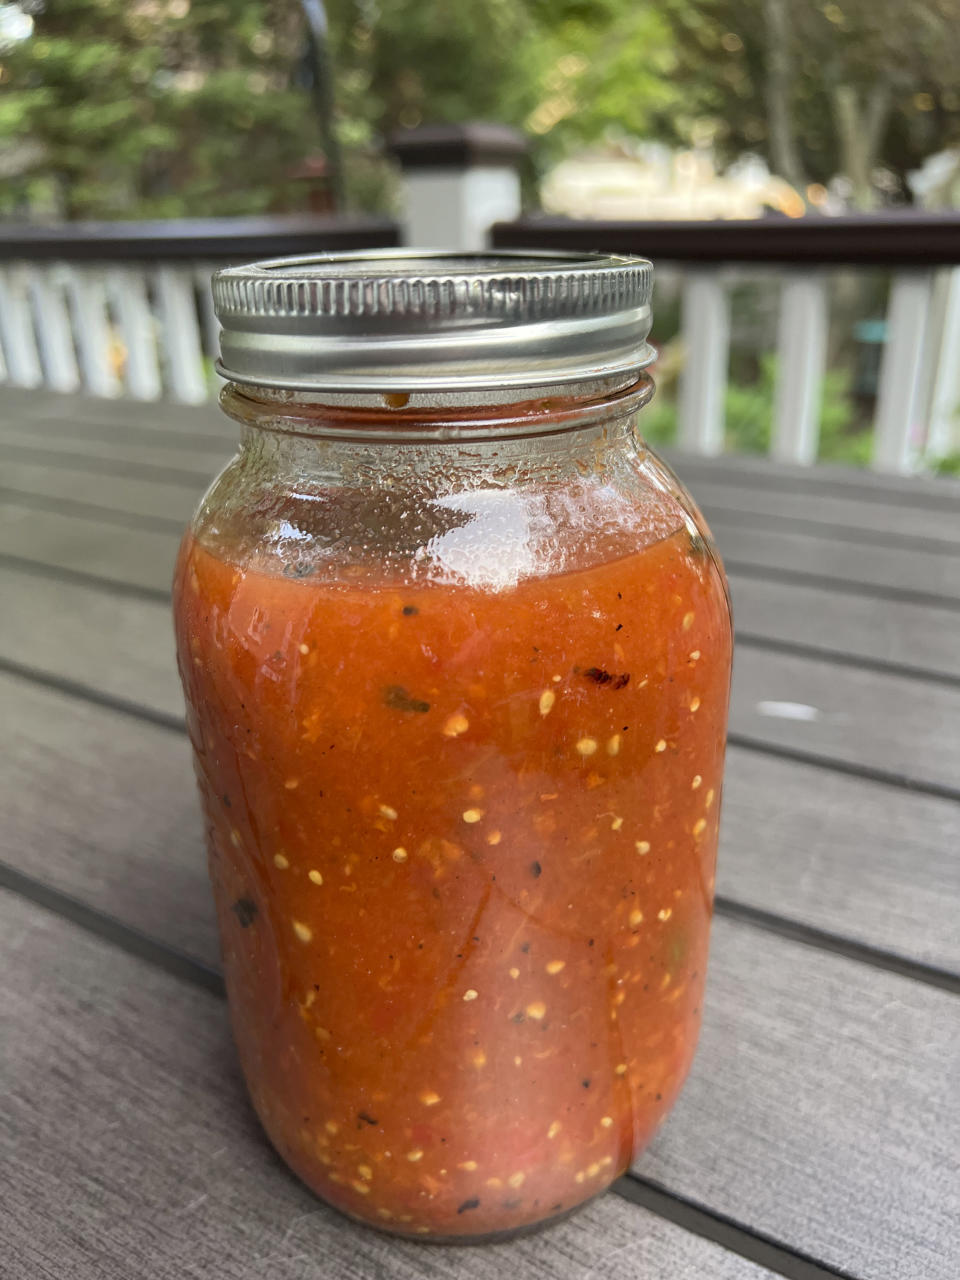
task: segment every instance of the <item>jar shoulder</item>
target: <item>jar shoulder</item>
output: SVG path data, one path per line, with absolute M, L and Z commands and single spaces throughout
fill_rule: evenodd
M 613 434 L 606 431 L 560 442 L 484 442 L 483 446 L 339 448 L 333 443 L 262 440 L 252 435 L 211 486 L 198 507 L 191 530 L 195 540 L 222 559 L 273 574 L 334 577 L 373 571 L 395 581 L 460 581 L 498 590 L 528 578 L 578 572 L 628 556 L 686 529 L 694 551 L 719 566 L 707 525 L 692 498 L 672 472 L 630 429 Z

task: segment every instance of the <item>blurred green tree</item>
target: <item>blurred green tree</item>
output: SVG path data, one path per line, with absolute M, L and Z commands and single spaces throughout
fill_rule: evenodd
M 33 36 L 0 47 L 0 172 L 4 172 L 0 216 L 46 209 L 73 219 L 251 213 L 303 204 L 306 190 L 290 178 L 300 162 L 324 144 L 307 57 L 307 28 L 299 0 L 19 0 L 19 7 L 34 16 Z M 597 140 L 613 121 L 625 133 L 648 133 L 654 108 L 666 116 L 676 94 L 668 79 L 675 62 L 667 27 L 652 4 L 638 7 L 623 0 L 326 0 L 337 134 L 346 156 L 348 202 L 368 207 L 389 206 L 389 182 L 375 152 L 390 129 L 427 122 L 490 119 L 530 129 L 540 163 L 577 144 Z
M 528 77 L 532 48 L 541 34 L 530 4 L 517 0 L 473 0 L 469 5 L 443 0 L 328 0 L 332 51 L 337 70 L 338 107 L 349 141 L 369 141 L 394 128 L 428 123 L 488 119 L 518 124 L 536 100 L 536 87 Z
M 4 86 L 0 108 L 0 145 L 29 138 L 32 162 L 5 180 L 0 210 L 9 213 L 41 203 L 70 218 L 255 213 L 283 199 L 293 165 L 317 142 L 316 116 L 306 95 L 295 86 L 303 44 L 302 18 L 295 0 L 45 0 L 21 6 L 34 12 L 34 35 L 0 51 Z
M 473 0 L 468 4 L 452 0 L 326 0 L 330 23 L 330 53 L 336 70 L 335 87 L 339 136 L 347 155 L 346 173 L 348 194 L 356 204 L 377 206 L 389 202 L 389 183 L 374 156 L 385 137 L 395 129 L 423 124 L 489 120 L 520 126 L 536 104 L 543 29 L 532 0 Z M 556 0 L 561 10 L 567 0 Z
M 542 39 L 532 80 L 538 91 L 538 102 L 526 121 L 542 159 L 555 158 L 574 147 L 627 138 L 649 138 L 662 135 L 662 122 L 682 108 L 684 87 L 675 80 L 679 65 L 670 24 L 664 17 L 660 0 L 644 4 L 631 0 L 575 0 L 565 4 L 550 0 L 533 0 L 531 7 L 541 21 Z
M 906 175 L 930 152 L 960 141 L 960 94 L 955 73 L 960 57 L 960 0 L 812 0 L 807 4 L 782 0 L 659 0 L 662 16 L 670 28 L 677 60 L 676 82 L 683 85 L 683 110 L 657 115 L 657 132 L 676 139 L 710 141 L 728 158 L 748 149 L 765 154 L 773 169 L 803 193 L 810 184 L 825 184 L 837 173 L 848 179 L 854 204 L 868 209 L 883 199 L 906 197 Z

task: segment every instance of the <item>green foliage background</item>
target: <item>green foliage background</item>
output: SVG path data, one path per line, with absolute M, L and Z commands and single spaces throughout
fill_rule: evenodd
M 790 76 L 782 105 L 796 155 L 797 181 L 825 182 L 839 170 L 882 163 L 903 192 L 906 171 L 932 149 L 960 139 L 960 95 L 954 71 L 960 59 L 960 0 L 576 0 L 326 0 L 337 132 L 346 154 L 347 188 L 354 206 L 390 206 L 390 174 L 378 157 L 383 137 L 398 125 L 490 118 L 528 130 L 534 172 L 577 147 L 639 138 L 712 145 L 723 160 L 752 149 L 765 154 L 776 170 L 781 157 L 770 129 L 770 54 L 780 46 Z M 290 176 L 321 144 L 307 51 L 307 27 L 299 0 L 16 0 L 0 6 L 32 14 L 33 37 L 0 46 L 0 216 L 39 210 L 75 218 L 249 213 L 303 206 L 307 189 Z M 878 131 L 874 152 L 856 145 L 874 116 Z M 786 34 L 775 39 L 769 22 L 778 5 L 786 15 Z
M 764 154 L 775 173 L 792 166 L 798 191 L 847 171 L 855 199 L 867 207 L 882 194 L 903 199 L 906 173 L 932 150 L 960 142 L 960 0 L 551 0 L 326 0 L 336 131 L 343 154 L 348 208 L 396 212 L 397 177 L 383 153 L 383 140 L 395 128 L 439 121 L 496 120 L 524 129 L 531 142 L 528 191 L 549 164 L 583 147 L 627 150 L 641 138 L 711 148 L 721 162 L 751 150 Z M 311 188 L 296 172 L 323 149 L 301 0 L 16 0 L 0 0 L 0 219 L 117 219 L 292 212 L 309 206 Z M 764 449 L 772 414 L 774 368 L 770 360 L 746 370 L 732 366 L 726 414 L 733 446 Z M 849 389 L 849 348 L 827 380 L 822 417 L 822 456 L 862 462 L 869 445 Z M 4 39 L 3 14 L 17 8 L 33 16 L 34 30 L 28 39 Z M 654 436 L 672 432 L 674 413 L 666 396 L 650 409 L 646 423 Z M 786 72 L 778 90 L 769 73 L 775 53 Z

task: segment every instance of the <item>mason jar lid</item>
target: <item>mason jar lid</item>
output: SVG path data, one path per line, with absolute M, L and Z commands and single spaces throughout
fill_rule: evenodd
M 622 377 L 626 386 L 654 357 L 647 340 L 651 324 L 652 266 L 645 258 L 523 251 L 457 252 L 383 249 L 270 260 L 218 271 L 212 280 L 215 309 L 222 326 L 219 371 L 229 381 L 311 392 L 395 392 L 481 390 L 530 387 Z

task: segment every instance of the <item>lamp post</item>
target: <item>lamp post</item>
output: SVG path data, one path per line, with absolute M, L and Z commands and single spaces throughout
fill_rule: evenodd
M 345 203 L 341 152 L 334 125 L 333 69 L 329 54 L 328 37 L 329 24 L 323 0 L 300 0 L 307 23 L 312 77 L 312 89 L 319 116 L 322 142 L 327 164 L 330 188 L 335 209 L 340 211 Z

